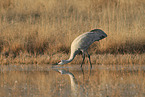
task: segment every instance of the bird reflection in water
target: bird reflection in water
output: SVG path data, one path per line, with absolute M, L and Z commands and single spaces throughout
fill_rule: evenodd
M 65 70 L 65 69 L 53 69 L 63 75 L 68 75 L 70 79 L 70 85 L 71 85 L 71 97 L 85 97 L 85 95 L 87 94 L 86 87 L 85 87 L 84 83 L 83 84 L 81 84 L 82 83 L 77 81 L 77 79 L 75 77 L 73 73 L 70 72 L 68 70 Z M 84 77 L 83 77 L 83 82 L 84 82 Z M 83 76 L 84 76 L 84 75 Z

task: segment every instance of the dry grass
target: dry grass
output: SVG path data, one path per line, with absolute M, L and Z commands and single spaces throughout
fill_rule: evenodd
M 42 54 L 38 55 L 35 55 L 27 53 L 23 54 L 23 53 L 19 55 L 14 58 L 10 56 L 9 57 L 1 56 L 0 59 L 0 64 L 4 65 L 4 64 L 8 65 L 9 64 L 40 64 L 38 65 L 47 64 L 53 64 L 57 62 L 61 59 L 67 59 L 69 58 L 68 54 L 61 54 L 63 53 L 56 54 L 49 56 L 47 54 L 41 55 Z M 116 54 L 118 55 L 110 54 L 95 54 L 91 55 L 91 61 L 93 65 L 93 66 L 98 64 L 99 65 L 121 65 L 126 64 L 135 65 L 133 64 L 140 65 L 138 64 L 143 65 L 145 64 L 145 54 Z M 70 63 L 68 64 L 81 64 L 82 60 L 82 56 L 76 56 L 76 58 Z M 85 63 L 86 64 L 90 63 L 88 62 L 88 58 L 86 58 Z
M 145 2 L 142 0 L 139 1 L 135 0 L 129 1 L 131 0 L 83 0 L 79 1 L 75 0 L 63 0 L 60 2 L 56 0 L 4 0 L 0 0 L 0 48 L 1 58 L 9 56 L 13 58 L 21 56 L 21 54 L 27 54 L 35 56 L 40 54 L 44 55 L 48 54 L 50 57 L 59 52 L 64 53 L 69 53 L 70 47 L 72 40 L 80 34 L 84 32 L 90 31 L 90 30 L 95 28 L 99 28 L 103 30 L 107 33 L 108 37 L 98 43 L 91 46 L 90 52 L 93 54 L 119 54 L 117 53 L 125 54 L 123 53 L 132 54 L 140 54 L 144 53 L 145 49 L 145 35 L 144 24 L 145 20 L 144 18 Z M 50 61 L 45 63 L 51 63 Z

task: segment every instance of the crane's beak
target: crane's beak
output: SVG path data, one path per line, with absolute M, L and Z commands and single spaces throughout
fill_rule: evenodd
M 53 66 L 50 68 L 56 68 L 58 64 L 59 63 L 55 63 L 51 65 Z
M 54 65 L 58 65 L 58 63 L 53 63 L 55 64 L 51 64 Z

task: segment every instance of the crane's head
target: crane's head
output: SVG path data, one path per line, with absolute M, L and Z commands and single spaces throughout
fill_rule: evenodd
M 61 60 L 56 64 L 58 65 L 62 65 L 67 64 L 66 61 L 67 60 Z
M 100 29 L 96 29 L 89 31 L 96 34 L 96 35 L 99 39 L 97 40 L 100 40 L 108 36 L 107 35 L 104 31 L 103 31 Z
M 51 65 L 63 65 L 69 63 L 65 60 L 61 60 L 56 63 L 55 63 Z

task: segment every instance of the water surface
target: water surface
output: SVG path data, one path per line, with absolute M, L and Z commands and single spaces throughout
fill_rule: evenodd
M 82 70 L 79 65 L 67 65 L 63 67 L 53 67 L 53 69 L 51 65 L 6 65 L 2 66 L 1 64 L 0 69 L 0 97 L 145 97 L 145 65 L 93 65 L 93 67 L 90 74 L 90 70 L 89 65 L 84 65 Z

